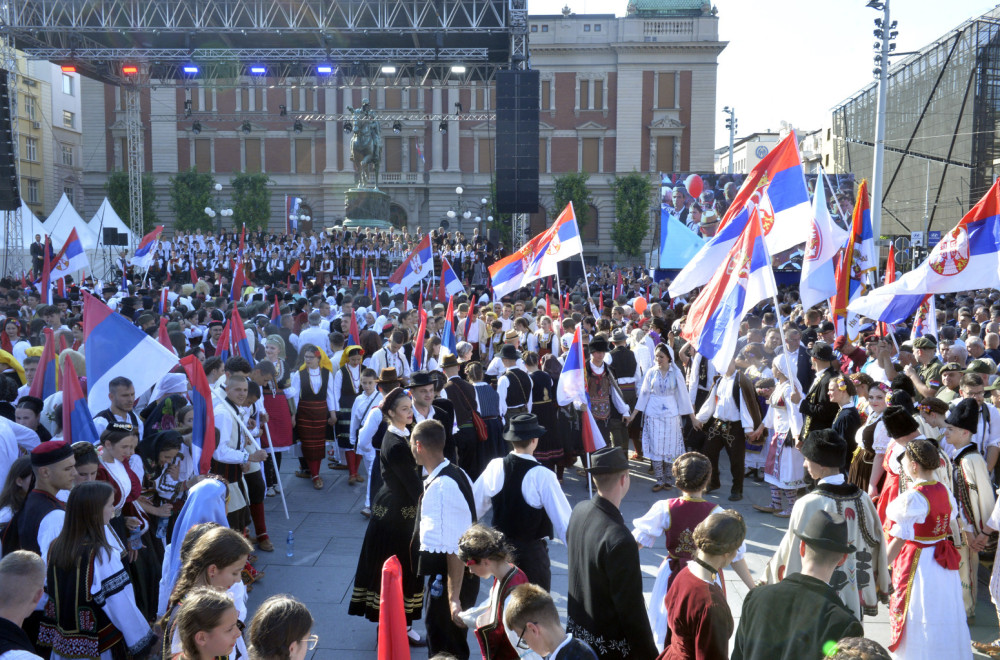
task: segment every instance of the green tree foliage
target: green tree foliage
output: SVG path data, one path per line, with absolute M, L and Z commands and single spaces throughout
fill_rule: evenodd
M 193 167 L 187 171 L 181 172 L 170 178 L 170 209 L 175 215 L 176 221 L 175 225 L 177 229 L 188 231 L 199 229 L 207 231 L 213 230 L 215 220 L 206 215 L 204 208 L 215 206 L 213 195 L 215 180 L 211 174 L 197 172 Z
M 105 191 L 111 205 L 115 212 L 130 229 L 132 228 L 129 192 L 129 180 L 128 173 L 124 171 L 113 171 L 105 184 Z M 142 232 L 147 234 L 158 224 L 157 203 L 157 195 L 155 185 L 155 180 L 152 173 L 146 172 L 142 176 L 143 227 Z
M 612 225 L 611 236 L 613 241 L 621 254 L 633 257 L 639 256 L 642 244 L 649 231 L 649 213 L 652 190 L 649 178 L 634 171 L 628 175 L 616 177 L 613 188 L 615 196 L 616 222 Z
M 554 206 L 550 211 L 550 220 L 554 220 L 567 204 L 572 201 L 578 225 L 582 229 L 589 220 L 590 208 L 592 201 L 591 192 L 588 185 L 589 174 L 581 172 L 571 172 L 554 178 Z
M 233 191 L 233 217 L 236 227 L 245 224 L 248 230 L 267 230 L 271 213 L 270 210 L 271 192 L 268 186 L 272 181 L 266 173 L 238 173 L 230 181 Z

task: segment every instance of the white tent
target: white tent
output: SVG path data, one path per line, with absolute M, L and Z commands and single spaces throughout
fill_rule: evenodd
M 44 225 L 37 218 L 22 199 L 21 210 L 22 238 L 21 248 L 28 249 L 33 242 L 35 234 L 44 236 L 48 233 Z M 5 230 L 4 223 L 0 221 L 0 244 L 3 244 L 5 240 Z M 0 220 L 3 217 L 3 212 L 0 212 Z
M 106 196 L 101 205 L 93 217 L 88 223 L 89 228 L 94 232 L 97 237 L 97 244 L 99 248 L 105 247 L 103 238 L 103 229 L 114 228 L 119 234 L 123 233 L 128 235 L 129 239 L 129 244 L 131 244 L 132 232 L 115 211 Z
M 59 202 L 44 224 L 50 236 L 55 249 L 59 250 L 67 240 L 72 230 L 76 229 L 84 250 L 94 250 L 97 246 L 97 236 L 73 207 L 64 192 Z

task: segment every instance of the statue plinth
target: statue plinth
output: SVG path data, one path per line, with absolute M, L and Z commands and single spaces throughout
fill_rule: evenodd
M 346 227 L 371 227 L 383 229 L 388 229 L 392 227 L 390 220 L 390 195 L 377 188 L 350 188 L 345 193 L 345 220 L 343 224 Z

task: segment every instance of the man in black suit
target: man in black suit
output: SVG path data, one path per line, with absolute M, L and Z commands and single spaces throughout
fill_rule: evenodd
M 35 279 L 36 278 L 40 277 L 44 266 L 44 245 L 41 239 L 41 235 L 36 234 L 34 242 L 30 245 L 29 250 L 32 262 L 32 268 Z
M 785 576 L 780 583 L 754 588 L 744 600 L 740 622 L 736 634 L 732 660 L 819 660 L 825 657 L 827 646 L 843 638 L 865 636 L 862 625 L 844 604 L 829 583 L 836 568 L 845 562 L 849 554 L 855 554 L 856 548 L 848 542 L 848 524 L 842 514 L 821 510 L 814 513 L 801 531 L 794 531 L 800 540 L 799 551 L 802 561 L 802 571 Z
M 783 334 L 784 338 L 783 353 L 787 353 L 791 363 L 791 367 L 795 372 L 801 391 L 806 393 L 812 383 L 814 375 L 809 351 L 801 342 L 802 337 L 801 332 L 793 323 L 786 323 Z
M 831 380 L 842 375 L 839 368 L 839 363 L 830 345 L 823 342 L 815 342 L 810 352 L 814 369 L 816 373 L 810 388 L 800 404 L 800 411 L 803 416 L 803 427 L 799 437 L 803 439 L 812 431 L 831 428 L 833 422 L 839 410 L 839 405 L 829 400 L 828 385 Z
M 570 518 L 567 534 L 569 584 L 568 588 L 567 625 L 568 632 L 591 646 L 601 660 L 652 660 L 657 654 L 646 611 L 637 544 L 625 524 L 619 508 L 630 484 L 628 460 L 623 449 L 618 447 L 605 447 L 592 454 L 590 473 L 593 477 L 598 491 L 594 499 L 577 504 Z
M 441 359 L 440 366 L 447 379 L 442 399 L 452 402 L 455 413 L 455 420 L 458 430 L 454 435 L 459 465 L 473 480 L 477 479 L 482 471 L 482 460 L 479 454 L 479 443 L 473 421 L 473 412 L 478 413 L 476 391 L 473 385 L 459 376 L 460 366 L 458 359 L 453 353 L 449 353 Z

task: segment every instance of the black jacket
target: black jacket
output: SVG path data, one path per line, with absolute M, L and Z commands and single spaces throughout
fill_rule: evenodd
M 801 438 L 805 438 L 812 430 L 830 429 L 840 409 L 838 405 L 830 401 L 828 391 L 828 383 L 834 378 L 841 375 L 840 371 L 834 367 L 829 367 L 823 371 L 818 373 L 806 395 L 800 404 L 800 411 L 804 417 Z
M 579 503 L 572 512 L 567 532 L 568 564 L 569 583 L 568 587 L 567 628 L 575 637 L 589 644 L 601 660 L 652 660 L 657 654 L 646 611 L 637 543 L 629 531 L 618 508 L 598 494 L 592 500 Z
M 846 637 L 865 636 L 862 625 L 844 604 L 831 586 L 815 578 L 798 573 L 787 576 L 778 584 L 761 586 L 751 590 L 744 601 L 739 625 L 736 632 L 732 660 L 820 660 L 824 657 L 823 646 L 830 641 L 838 641 Z

